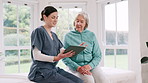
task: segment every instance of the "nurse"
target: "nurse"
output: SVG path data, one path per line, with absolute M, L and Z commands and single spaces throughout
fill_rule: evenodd
M 59 60 L 64 58 L 66 57 L 70 57 L 74 55 L 74 52 L 72 51 L 63 54 L 64 50 L 62 50 L 60 49 L 64 46 L 63 45 L 55 33 L 51 31 L 51 28 L 56 26 L 58 19 L 58 10 L 51 6 L 48 6 L 44 8 L 44 9 L 41 13 L 41 21 L 44 21 L 45 24 L 42 26 L 40 26 L 33 31 L 31 35 L 31 54 L 32 60 L 33 62 L 28 75 L 29 80 L 33 81 L 37 83 L 83 83 L 83 81 L 79 78 L 63 70 L 56 66 Z

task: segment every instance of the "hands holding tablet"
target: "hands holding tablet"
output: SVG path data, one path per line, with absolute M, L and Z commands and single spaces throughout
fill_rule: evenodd
M 62 52 L 61 52 L 56 56 L 54 57 L 54 61 L 58 61 L 63 58 L 70 57 L 71 57 L 76 53 L 73 51 L 72 50 L 66 53 L 63 52 L 66 50 L 62 50 Z
M 85 49 L 87 45 L 83 46 L 83 45 L 86 43 L 84 42 L 82 43 L 78 46 L 70 46 L 67 48 L 66 49 L 64 52 L 65 53 L 72 51 L 76 52 L 75 53 L 74 55 L 77 55 L 78 54 Z
M 59 55 L 54 57 L 54 61 L 58 61 L 63 58 L 70 57 L 74 56 L 72 55 L 77 55 L 78 54 L 82 51 L 84 50 L 87 45 L 83 46 L 85 43 L 85 42 L 82 43 L 78 46 L 69 46 L 68 48 L 64 49 L 63 48 L 59 54 L 57 54 Z

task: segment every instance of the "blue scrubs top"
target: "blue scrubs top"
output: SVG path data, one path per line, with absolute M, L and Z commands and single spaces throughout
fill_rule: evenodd
M 35 46 L 36 47 L 42 52 L 40 53 L 42 53 L 48 56 L 57 56 L 60 51 L 60 50 L 63 46 L 63 45 L 59 39 L 58 39 L 57 35 L 53 32 L 50 33 L 52 33 L 53 41 L 51 38 L 48 33 L 43 26 L 41 26 L 37 28 L 32 32 L 31 37 L 31 55 L 33 62 L 31 67 L 30 70 L 28 77 L 29 79 L 33 81 L 36 80 L 37 74 L 37 72 L 41 72 L 41 74 L 45 77 L 50 77 L 47 75 L 52 75 L 49 73 L 52 73 L 52 69 L 57 68 L 54 66 L 56 66 L 58 62 L 48 62 L 38 61 L 33 59 L 33 52 L 32 52 Z

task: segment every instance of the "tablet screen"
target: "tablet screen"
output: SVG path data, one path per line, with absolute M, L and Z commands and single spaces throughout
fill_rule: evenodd
M 70 47 L 66 48 L 67 49 L 63 52 L 66 53 L 72 50 L 73 51 L 74 51 L 76 56 L 78 54 L 85 49 L 85 47 L 79 46 L 68 46 Z

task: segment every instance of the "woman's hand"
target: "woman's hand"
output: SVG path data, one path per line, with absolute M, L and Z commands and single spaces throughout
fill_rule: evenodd
M 85 65 L 81 67 L 83 68 L 90 71 L 92 69 L 90 65 Z
M 62 60 L 62 58 L 71 57 L 76 53 L 72 51 L 70 51 L 66 53 L 64 53 L 65 50 L 62 51 L 62 52 L 58 54 L 58 58 L 59 56 Z
M 81 46 L 87 47 L 89 45 L 83 45 L 87 42 L 84 42 L 82 43 L 78 45 Z
M 62 50 L 58 55 L 54 57 L 54 61 L 58 61 L 63 58 L 70 57 L 72 57 L 75 53 L 76 52 L 70 51 L 66 53 L 63 52 L 66 50 Z
M 84 75 L 84 74 L 88 75 L 92 75 L 91 71 L 90 73 L 91 67 L 89 65 L 85 65 L 83 66 L 79 66 L 77 69 L 78 72 Z

